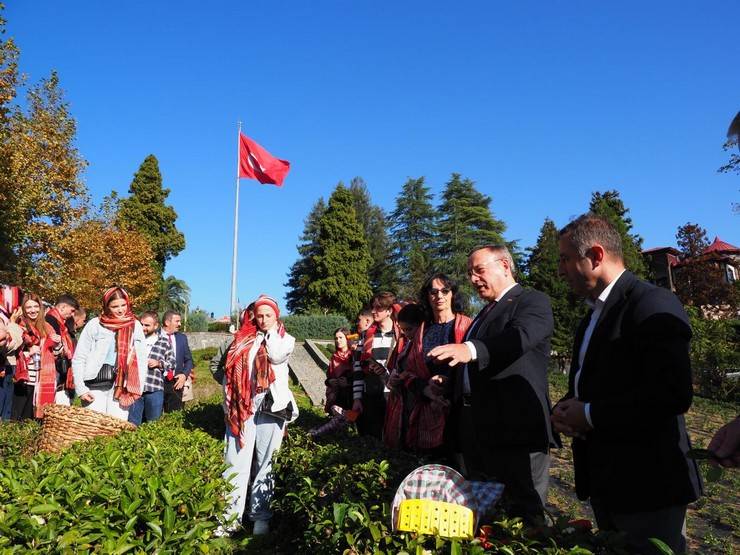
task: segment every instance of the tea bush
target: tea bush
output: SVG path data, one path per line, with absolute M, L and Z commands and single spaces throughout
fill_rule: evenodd
M 225 540 L 214 540 L 212 536 L 226 505 L 227 483 L 220 477 L 224 470 L 222 444 L 202 431 L 185 429 L 177 424 L 177 418 L 165 417 L 156 423 L 143 425 L 137 431 L 74 446 L 59 455 L 40 453 L 33 456 L 4 458 L 0 468 L 0 551 L 60 553 L 94 550 L 102 553 L 146 552 L 173 552 L 182 553 L 205 552 L 227 546 Z

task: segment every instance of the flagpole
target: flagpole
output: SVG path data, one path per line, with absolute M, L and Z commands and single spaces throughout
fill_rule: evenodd
M 234 315 L 237 305 L 236 301 L 237 295 L 236 287 L 237 273 L 237 255 L 238 233 L 239 199 L 239 186 L 240 182 L 239 177 L 240 147 L 241 121 L 238 122 L 237 147 L 237 161 L 236 184 L 235 210 L 234 223 L 233 251 L 232 262 L 231 290 L 230 309 L 230 318 Z M 239 329 L 240 324 L 239 320 L 239 316 L 237 313 L 236 322 L 236 329 Z

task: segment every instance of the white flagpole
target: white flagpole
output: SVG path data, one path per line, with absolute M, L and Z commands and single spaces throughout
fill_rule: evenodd
M 240 182 L 239 177 L 240 149 L 241 121 L 238 122 L 237 147 L 237 162 L 236 185 L 236 196 L 235 205 L 234 228 L 233 247 L 232 266 L 231 290 L 230 309 L 230 319 L 237 309 L 237 293 L 236 289 L 237 275 L 237 254 L 238 232 L 239 200 L 239 186 Z M 238 313 L 237 315 L 236 330 L 240 325 Z

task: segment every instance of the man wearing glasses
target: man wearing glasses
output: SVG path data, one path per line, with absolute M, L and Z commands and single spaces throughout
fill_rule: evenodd
M 549 449 L 560 443 L 550 425 L 550 405 L 546 373 L 553 327 L 553 318 L 549 298 L 543 293 L 521 287 L 516 281 L 514 264 L 508 249 L 502 245 L 487 245 L 473 249 L 468 258 L 468 275 L 480 298 L 488 303 L 477 316 L 468 330 L 464 343 L 443 345 L 430 350 L 429 357 L 455 367 L 454 410 L 463 456 L 463 473 L 470 479 L 499 481 L 505 485 L 503 501 L 510 516 L 520 516 L 530 523 L 542 523 L 547 492 L 550 461 Z

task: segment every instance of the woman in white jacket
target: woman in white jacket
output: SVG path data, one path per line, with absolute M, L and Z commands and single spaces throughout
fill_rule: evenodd
M 237 333 L 225 358 L 224 378 L 226 433 L 225 459 L 228 467 L 223 476 L 230 480 L 234 490 L 230 497 L 231 504 L 226 516 L 231 529 L 241 522 L 247 500 L 247 490 L 249 486 L 249 519 L 254 522 L 254 535 L 264 534 L 269 531 L 269 520 L 272 515 L 269 508 L 274 486 L 271 468 L 272 455 L 280 446 L 286 425 L 298 417 L 297 405 L 289 387 L 288 360 L 294 348 L 295 339 L 287 333 L 279 319 L 279 311 L 276 301 L 263 294 L 254 304 L 254 321 L 245 322 Z
M 127 420 L 129 407 L 141 396 L 147 369 L 147 362 L 144 333 L 141 324 L 136 319 L 131 309 L 128 293 L 121 287 L 111 287 L 103 294 L 103 314 L 98 318 L 94 318 L 85 325 L 78 342 L 72 362 L 75 389 L 84 406 L 96 411 Z

